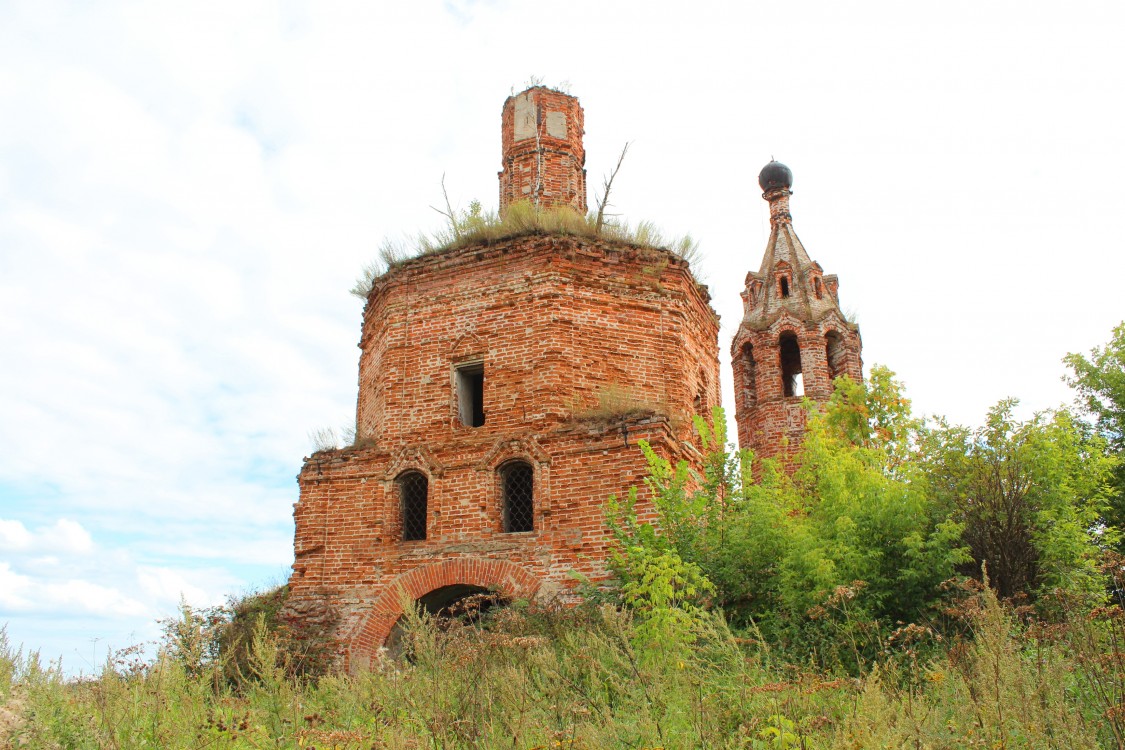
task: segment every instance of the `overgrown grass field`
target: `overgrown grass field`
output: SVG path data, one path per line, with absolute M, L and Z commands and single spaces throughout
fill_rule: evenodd
M 439 623 L 423 615 L 410 615 L 405 657 L 385 660 L 379 669 L 360 675 L 294 676 L 285 643 L 260 618 L 237 665 L 221 654 L 212 659 L 186 641 L 183 628 L 172 628 L 155 661 L 140 661 L 129 650 L 112 656 L 98 676 L 74 681 L 5 643 L 0 658 L 0 691 L 5 705 L 3 747 L 20 748 L 656 748 L 1080 748 L 1123 746 L 1122 612 L 1111 608 L 1044 627 L 1000 606 L 989 590 L 960 598 L 963 635 L 939 643 L 921 629 L 901 634 L 856 673 L 773 651 L 751 632 L 733 633 L 718 614 L 696 618 L 690 623 L 691 644 L 674 634 L 663 642 L 649 639 L 629 612 L 606 604 L 537 612 L 517 603 L 470 624 Z

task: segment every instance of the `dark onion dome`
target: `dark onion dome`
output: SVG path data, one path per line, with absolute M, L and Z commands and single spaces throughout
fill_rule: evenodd
M 761 171 L 759 175 L 759 184 L 763 192 L 782 188 L 787 189 L 791 188 L 793 180 L 792 171 L 785 165 L 773 159 Z

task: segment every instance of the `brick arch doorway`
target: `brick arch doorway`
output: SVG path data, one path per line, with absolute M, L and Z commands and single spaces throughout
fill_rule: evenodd
M 401 602 L 403 593 L 414 601 L 420 601 L 429 609 L 433 606 L 443 606 L 454 599 L 481 591 L 494 591 L 507 600 L 533 598 L 542 582 L 526 569 L 509 561 L 470 557 L 451 559 L 419 566 L 392 579 L 377 598 L 348 646 L 347 669 L 354 673 L 368 668 L 377 650 L 386 643 L 403 613 Z
M 439 588 L 417 599 L 416 604 L 423 610 L 435 618 L 438 626 L 444 628 L 440 621 L 452 618 L 466 622 L 474 621 L 481 615 L 497 606 L 505 606 L 511 603 L 511 597 L 485 587 L 467 584 L 456 584 Z M 400 618 L 392 627 L 383 645 L 392 657 L 399 658 L 403 652 L 403 639 L 406 634 L 404 618 Z

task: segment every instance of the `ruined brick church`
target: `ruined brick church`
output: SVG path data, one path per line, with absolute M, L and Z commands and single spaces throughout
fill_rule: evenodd
M 339 656 L 348 670 L 362 670 L 393 634 L 406 595 L 434 613 L 471 594 L 491 590 L 508 599 L 572 600 L 578 576 L 603 581 L 610 541 L 602 513 L 606 499 L 643 485 L 647 464 L 636 443 L 645 439 L 661 457 L 702 467 L 691 418 L 719 404 L 719 319 L 685 261 L 671 252 L 605 238 L 538 233 L 456 247 L 400 263 L 376 280 L 367 298 L 362 321 L 355 445 L 316 453 L 304 461 L 295 511 L 295 555 L 287 607 L 290 618 L 314 620 L 330 610 Z M 836 279 L 811 260 L 793 230 L 789 210 L 792 173 L 775 161 L 763 169 L 759 181 L 770 206 L 771 234 L 760 269 L 747 275 L 743 317 L 731 347 L 739 443 L 766 457 L 793 450 L 805 425 L 801 397 L 823 403 L 837 374 L 861 378 L 859 330 L 840 313 Z M 507 98 L 502 111 L 501 214 L 520 200 L 587 211 L 583 111 L 576 98 L 543 86 Z

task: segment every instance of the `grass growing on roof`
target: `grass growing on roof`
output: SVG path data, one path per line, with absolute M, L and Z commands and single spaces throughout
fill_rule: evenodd
M 351 293 L 365 300 L 377 279 L 389 270 L 413 258 L 482 243 L 486 244 L 516 237 L 540 234 L 605 239 L 646 248 L 665 250 L 692 264 L 700 257 L 698 243 L 689 235 L 667 238 L 653 222 L 645 221 L 632 225 L 625 221 L 604 222 L 598 230 L 596 214 L 584 215 L 566 206 L 537 207 L 527 201 L 511 204 L 503 216 L 494 211 L 483 211 L 479 202 L 474 201 L 468 210 L 455 214 L 445 227 L 433 233 L 421 233 L 410 241 L 384 240 L 378 251 L 378 258 L 364 268 Z

